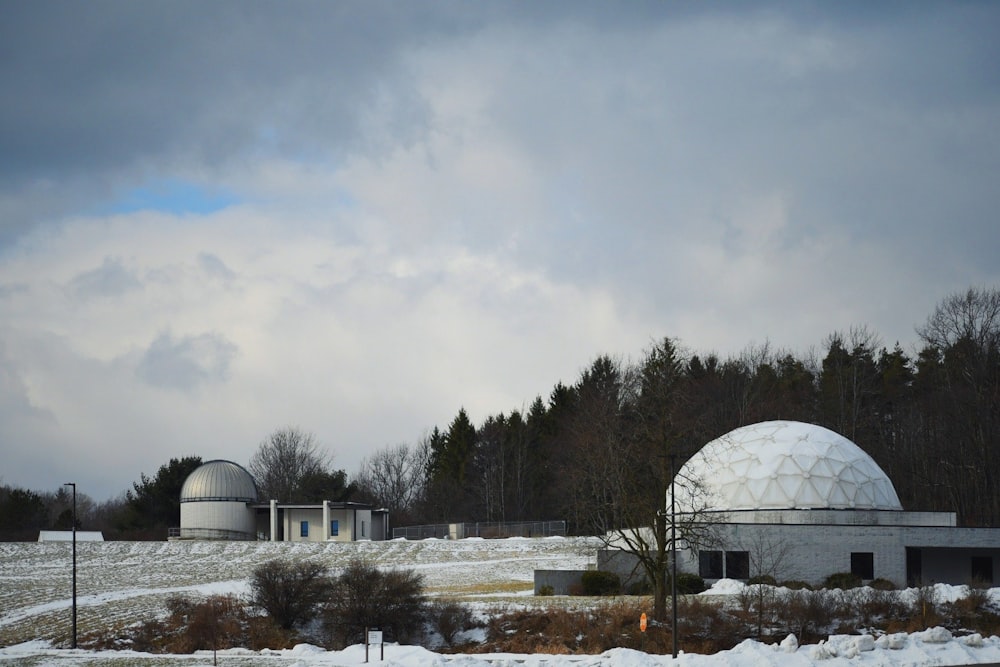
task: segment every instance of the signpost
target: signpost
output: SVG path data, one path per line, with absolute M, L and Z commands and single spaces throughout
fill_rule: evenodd
M 365 661 L 366 664 L 369 660 L 369 646 L 377 643 L 380 647 L 380 660 L 384 660 L 384 651 L 383 634 L 380 629 L 372 629 L 366 628 Z

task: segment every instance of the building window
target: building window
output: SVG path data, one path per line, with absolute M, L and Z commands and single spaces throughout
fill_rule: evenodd
M 366 524 L 365 520 L 361 520 L 361 538 L 366 537 Z
M 330 536 L 335 537 L 340 534 L 340 522 L 336 519 L 330 519 Z
M 730 579 L 749 579 L 750 575 L 749 552 L 745 551 L 727 551 L 725 554 L 725 576 Z
M 300 537 L 308 537 L 309 533 L 309 525 L 308 521 L 300 521 Z
M 851 573 L 859 577 L 863 580 L 870 580 L 874 579 L 874 570 L 873 553 L 869 552 L 855 552 L 851 554 Z
M 699 554 L 699 575 L 704 579 L 720 579 L 724 577 L 723 566 L 723 551 L 701 551 Z
M 971 578 L 973 582 L 980 582 L 991 585 L 993 584 L 993 561 L 992 557 L 987 556 L 985 557 L 971 557 Z

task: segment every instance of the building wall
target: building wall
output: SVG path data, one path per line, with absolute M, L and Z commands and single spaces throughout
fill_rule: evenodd
M 899 585 L 905 584 L 906 578 L 905 548 L 902 540 L 902 529 L 883 526 L 728 524 L 718 527 L 719 545 L 711 548 L 726 551 L 744 551 L 749 553 L 751 574 L 768 574 L 779 580 L 798 580 L 818 584 L 831 574 L 851 571 L 851 553 L 873 553 L 874 578 L 886 578 Z M 679 553 L 678 568 L 687 572 L 699 573 L 699 556 L 695 553 L 686 550 Z
M 799 580 L 819 585 L 828 575 L 852 571 L 852 553 L 872 554 L 873 578 L 887 579 L 900 586 L 928 583 L 966 584 L 972 579 L 974 558 L 980 568 L 985 564 L 988 577 L 994 584 L 1000 580 L 1000 530 L 911 525 L 896 526 L 874 525 L 824 525 L 743 523 L 716 525 L 714 546 L 704 547 L 702 551 L 747 552 L 750 563 L 750 575 L 769 574 L 779 581 Z M 645 573 L 636 567 L 636 559 L 626 552 L 610 550 L 598 554 L 598 569 L 616 572 L 626 582 L 630 577 L 642 579 Z M 700 573 L 699 553 L 682 548 L 678 553 L 678 569 L 683 572 Z M 917 552 L 920 572 L 908 572 L 907 551 Z
M 226 533 L 240 534 L 254 539 L 256 535 L 256 523 L 254 510 L 241 501 L 193 501 L 180 503 L 180 524 L 182 538 L 211 538 L 211 531 L 219 531 L 218 538 L 225 538 Z
M 287 508 L 282 509 L 285 541 L 300 542 L 323 542 L 325 537 L 322 507 L 311 508 Z M 328 540 L 344 542 L 372 539 L 372 511 L 363 509 L 345 509 L 329 508 L 329 522 L 337 522 L 337 534 L 333 536 L 331 526 L 327 526 Z M 302 536 L 302 521 L 308 522 L 308 536 Z
M 323 514 L 321 509 L 305 508 L 285 508 L 283 512 L 283 528 L 285 541 L 296 542 L 323 542 Z M 302 522 L 306 522 L 308 535 L 302 536 Z

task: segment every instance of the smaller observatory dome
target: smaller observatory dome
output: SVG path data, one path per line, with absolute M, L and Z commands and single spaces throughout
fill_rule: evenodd
M 852 441 L 826 428 L 794 421 L 769 421 L 738 428 L 708 443 L 683 466 L 678 474 L 678 480 L 693 480 L 704 487 L 705 498 L 697 504 L 712 510 L 847 509 L 868 510 L 903 510 L 890 480 L 873 459 Z
M 253 478 L 249 472 L 241 466 L 228 460 L 213 460 L 205 463 L 193 471 L 183 484 L 179 502 L 216 501 L 258 502 L 257 489 Z

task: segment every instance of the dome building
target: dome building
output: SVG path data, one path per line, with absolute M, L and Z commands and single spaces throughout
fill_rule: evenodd
M 256 540 L 256 519 L 255 512 L 251 505 L 257 503 L 258 495 L 255 482 L 251 474 L 241 466 L 233 462 L 224 460 L 213 460 L 205 463 L 191 473 L 183 484 L 180 496 L 180 517 L 181 521 L 180 538 L 185 539 L 217 539 Z
M 843 436 L 819 426 L 789 421 L 770 421 L 738 428 L 706 444 L 681 468 L 680 479 L 702 481 L 706 509 L 717 511 L 808 509 L 837 509 L 901 511 L 902 507 L 892 483 L 875 461 L 858 446 Z
M 313 542 L 332 541 L 385 540 L 388 534 L 388 511 L 361 503 L 324 501 L 314 504 L 279 503 L 276 498 L 262 503 L 253 476 L 239 464 L 226 460 L 210 460 L 194 470 L 184 482 L 180 495 L 180 527 L 170 529 L 170 539 L 305 541 Z
M 887 579 L 900 586 L 931 582 L 966 583 L 977 580 L 993 584 L 1000 576 L 1000 529 L 956 527 L 956 513 L 905 511 L 889 478 L 877 463 L 856 444 L 841 435 L 820 426 L 792 421 L 770 421 L 740 427 L 706 444 L 681 467 L 674 478 L 674 518 L 678 527 L 678 570 L 697 573 L 709 582 L 723 578 L 743 579 L 766 574 L 780 581 L 803 581 L 818 585 L 830 574 L 850 572 L 864 580 Z M 610 548 L 598 556 L 598 568 L 618 572 L 626 581 L 635 576 L 637 562 L 628 552 Z M 663 506 L 669 514 L 672 502 L 669 489 Z

